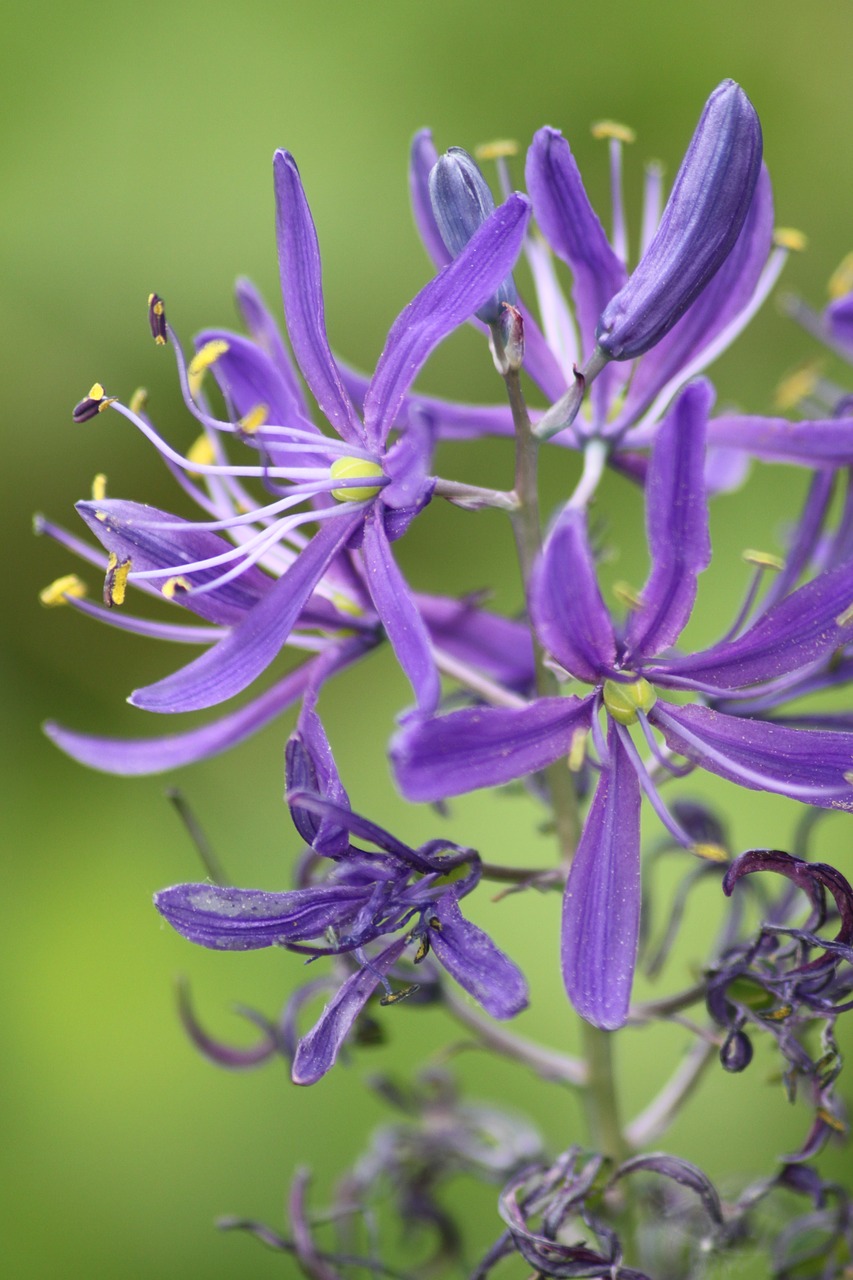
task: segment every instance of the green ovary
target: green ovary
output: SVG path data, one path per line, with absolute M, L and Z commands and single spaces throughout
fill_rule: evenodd
M 638 712 L 649 712 L 654 706 L 657 700 L 657 696 L 651 684 L 642 677 L 630 683 L 621 683 L 611 680 L 604 681 L 603 698 L 605 707 L 608 713 L 615 721 L 626 726 L 636 723 Z
M 383 476 L 382 468 L 378 463 L 357 457 L 346 456 L 336 459 L 330 469 L 331 477 L 336 480 L 367 479 L 379 478 Z M 381 491 L 379 486 L 355 486 L 332 490 L 332 496 L 339 501 L 344 502 L 364 501 L 374 497 Z

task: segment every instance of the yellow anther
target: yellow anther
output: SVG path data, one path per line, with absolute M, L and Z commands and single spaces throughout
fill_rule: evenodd
M 776 407 L 784 411 L 795 408 L 814 391 L 819 380 L 822 368 L 822 360 L 813 360 L 802 364 L 781 380 L 777 386 L 774 399 Z
M 830 1128 L 839 1133 L 844 1134 L 847 1132 L 847 1127 L 843 1121 L 823 1107 L 818 1107 L 816 1113 L 819 1119 Z
M 657 696 L 651 684 L 642 677 L 630 683 L 622 683 L 612 680 L 606 680 L 603 687 L 603 698 L 605 707 L 609 715 L 617 722 L 626 726 L 635 723 L 638 717 L 638 712 L 649 712 L 654 706 L 657 700 Z
M 191 360 L 188 366 L 188 378 L 191 395 L 195 397 L 200 389 L 207 370 L 215 364 L 217 360 L 228 351 L 229 347 L 227 341 L 214 339 L 203 345 Z
M 187 451 L 187 460 L 198 466 L 209 466 L 215 462 L 215 454 L 213 444 L 206 433 L 202 433 L 193 443 Z
M 106 496 L 107 478 L 104 473 L 97 473 L 93 479 L 92 486 L 92 500 L 97 502 L 103 500 Z
M 152 319 L 152 329 L 161 327 L 165 330 L 165 321 L 161 319 L 165 316 L 165 307 L 163 301 L 154 293 L 150 293 L 148 299 L 148 304 L 150 316 L 156 318 L 160 323 L 159 327 Z M 166 340 L 165 332 L 156 332 L 153 334 L 156 345 L 166 345 Z
M 606 139 L 612 139 L 629 144 L 633 143 L 637 137 L 634 130 L 627 126 L 612 120 L 600 120 L 591 126 L 592 137 L 597 140 Z
M 804 233 L 794 228 L 781 227 L 774 229 L 773 241 L 776 246 L 786 249 L 791 252 L 802 252 L 808 247 L 808 238 Z
M 718 863 L 724 863 L 729 860 L 729 856 L 726 850 L 722 846 L 712 843 L 698 843 L 691 846 L 691 851 L 697 856 L 708 861 Z
M 347 615 L 354 617 L 360 617 L 364 615 L 364 609 L 354 601 L 340 592 L 335 592 L 331 598 L 331 602 L 338 611 Z
M 88 399 L 99 401 L 105 397 L 105 392 L 101 383 L 96 382 L 90 389 L 88 393 Z
M 134 391 L 129 402 L 129 408 L 133 413 L 140 414 L 144 411 L 147 405 L 148 397 L 148 392 L 146 388 L 140 387 Z
M 843 628 L 849 625 L 853 620 L 853 603 L 839 615 L 835 619 L 836 625 Z
M 578 773 L 583 766 L 586 756 L 586 749 L 588 737 L 588 731 L 580 728 L 573 733 L 568 758 L 568 767 L 571 772 Z
M 853 291 L 853 252 L 847 254 L 831 276 L 828 285 L 828 291 L 830 298 L 834 300 L 840 298 Z
M 428 938 L 425 935 L 421 940 L 416 953 L 413 959 L 413 964 L 420 964 L 430 951 L 430 946 Z
M 784 561 L 779 557 L 773 554 L 753 549 L 747 549 L 742 552 L 742 558 L 746 563 L 753 564 L 760 567 L 779 571 L 784 568 Z
M 620 581 L 613 584 L 612 591 L 617 600 L 628 608 L 633 611 L 639 610 L 642 606 L 643 602 L 638 592 L 629 584 L 623 581 Z
M 409 986 L 394 992 L 387 993 L 380 998 L 380 1006 L 387 1006 L 395 1004 L 405 999 L 419 989 L 419 984 L 412 984 Z
M 346 456 L 337 459 L 330 468 L 331 477 L 336 480 L 381 478 L 383 474 L 381 466 L 376 462 L 356 457 Z M 377 486 L 355 486 L 332 490 L 332 496 L 339 501 L 347 501 L 354 502 L 367 500 L 376 496 L 381 489 Z
M 162 588 L 162 593 L 167 599 L 172 600 L 180 592 L 186 592 L 191 591 L 192 585 L 186 576 L 180 575 L 166 580 Z
M 131 559 L 126 559 L 120 563 L 114 553 L 110 553 L 104 591 L 105 601 L 109 607 L 120 606 L 124 603 L 128 577 L 131 567 Z
M 87 593 L 86 585 L 76 574 L 68 574 L 57 579 L 39 593 L 39 600 L 45 607 L 55 607 L 67 604 L 69 598 L 83 598 Z
M 764 1021 L 778 1022 L 783 1021 L 792 1015 L 793 1007 L 789 1004 L 785 1004 L 776 1009 L 761 1015 Z
M 269 407 L 263 403 L 259 403 L 250 410 L 240 421 L 239 425 L 242 431 L 251 435 L 256 431 L 266 422 L 269 412 Z
M 519 145 L 515 140 L 507 139 L 499 139 L 478 145 L 475 149 L 474 154 L 476 159 L 485 162 L 517 156 L 519 149 Z

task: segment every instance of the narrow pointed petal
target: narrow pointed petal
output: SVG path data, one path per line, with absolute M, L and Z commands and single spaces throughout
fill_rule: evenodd
M 430 418 L 437 439 L 472 439 L 488 435 L 513 436 L 514 432 L 511 412 L 508 407 L 491 405 L 459 404 L 415 392 L 404 399 L 393 426 L 404 430 L 408 426 L 410 409 L 415 404 Z M 364 400 L 370 381 L 368 377 L 344 363 L 340 363 L 341 376 L 351 397 L 358 408 L 363 408 Z M 559 396 L 565 388 L 562 384 L 554 399 Z
M 603 311 L 596 333 L 599 346 L 612 359 L 628 360 L 650 349 L 672 328 L 717 272 L 736 243 L 747 215 L 759 176 L 762 152 L 761 128 L 753 106 L 739 86 L 729 79 L 717 87 L 708 100 L 681 166 L 655 236 L 629 280 Z
M 398 414 L 405 395 L 434 347 L 478 309 L 512 269 L 521 247 L 530 212 L 529 201 L 516 192 L 490 216 L 457 257 L 425 286 L 394 322 L 365 397 L 365 426 L 373 443 L 384 442 Z
M 771 462 L 786 463 L 809 467 L 833 467 L 853 464 L 853 417 L 792 422 L 782 418 L 769 418 L 750 415 L 724 414 L 710 421 L 708 433 L 708 444 L 742 449 L 755 458 Z
M 194 338 L 197 350 L 214 341 L 224 343 L 227 348 L 212 365 L 212 374 L 235 409 L 238 418 L 244 417 L 260 405 L 266 406 L 266 422 L 304 430 L 313 436 L 321 434 L 307 416 L 289 381 L 266 352 L 253 341 L 227 330 L 207 328 Z M 318 465 L 314 454 L 310 465 Z
M 429 176 L 438 159 L 438 153 L 433 142 L 431 130 L 424 128 L 414 135 L 410 151 L 409 184 L 413 215 L 419 233 L 426 249 L 436 268 L 441 269 L 451 261 L 451 255 L 446 246 L 436 223 L 429 192 Z
M 853 785 L 845 778 L 853 769 L 853 733 L 798 730 L 777 724 L 733 716 L 696 705 L 679 707 L 658 701 L 649 718 L 661 730 L 669 747 L 701 767 L 749 789 L 769 791 L 820 807 L 853 810 Z
M 361 969 L 345 982 L 325 1009 L 314 1028 L 299 1042 L 292 1068 L 292 1078 L 295 1084 L 306 1085 L 315 1083 L 331 1069 L 350 1029 L 384 976 L 392 969 L 406 947 L 408 939 L 404 936 L 371 960 L 370 967 Z
M 384 470 L 391 482 L 383 492 L 382 501 L 385 506 L 397 509 L 421 507 L 426 494 L 431 494 L 435 483 L 429 476 L 435 441 L 434 425 L 430 414 L 419 403 L 412 403 L 409 408 L 408 421 L 398 438 L 387 452 L 384 463 Z
M 530 608 L 537 634 L 545 647 L 570 674 L 591 684 L 599 683 L 603 674 L 612 669 L 616 660 L 616 643 L 611 619 L 600 594 L 586 529 L 586 515 L 582 510 L 568 507 L 564 510 L 546 541 L 532 578 L 530 593 Z
M 130 560 L 132 569 L 138 572 L 170 568 L 179 576 L 182 565 L 214 557 L 232 549 L 233 544 L 211 531 L 197 529 L 192 522 L 153 507 L 124 500 L 106 499 L 80 502 L 75 506 L 79 514 L 106 549 L 115 555 L 119 563 Z M 188 592 L 175 593 L 174 601 L 208 621 L 222 625 L 236 624 L 262 600 L 273 584 L 271 578 L 254 566 L 249 566 L 243 573 L 211 591 L 198 595 Z M 193 572 L 192 581 L 200 587 L 213 579 L 222 571 L 219 566 Z M 157 524 L 170 524 L 171 528 L 158 528 Z
M 458 659 L 481 670 L 510 689 L 525 691 L 532 689 L 535 681 L 534 653 L 529 628 L 524 624 L 480 608 L 474 600 L 455 600 L 418 594 L 417 604 L 434 644 Z
M 207 883 L 189 883 L 171 887 L 155 895 L 154 902 L 157 909 L 177 932 L 192 942 L 212 949 L 242 951 L 322 937 L 328 928 L 341 929 L 358 914 L 370 892 L 370 887 L 341 885 L 317 886 L 285 892 L 269 892 L 218 886 Z
M 506 1019 L 513 1017 L 528 1005 L 527 981 L 514 963 L 501 951 L 487 934 L 462 916 L 455 893 L 449 892 L 435 903 L 429 923 L 429 939 L 432 952 L 452 977 L 495 1018 Z
M 831 657 L 834 652 L 853 640 L 853 618 L 847 617 L 853 603 L 853 563 L 848 563 L 818 576 L 774 606 L 737 639 L 689 656 L 671 658 L 665 664 L 665 673 L 694 680 L 722 689 L 736 690 L 773 680 Z M 665 684 L 663 665 L 660 673 Z
M 576 734 L 590 730 L 592 698 L 543 698 L 521 709 L 482 707 L 460 710 L 437 718 L 408 720 L 392 739 L 390 754 L 399 787 L 406 799 L 430 802 L 485 787 L 498 786 L 541 769 L 563 756 L 567 757 Z
M 277 325 L 256 288 L 247 278 L 243 277 L 237 280 L 235 290 L 237 304 L 247 328 L 253 340 L 272 361 L 280 376 L 287 384 L 292 398 L 305 418 L 311 417 L 302 386 L 291 356 L 281 336 Z
M 343 855 L 349 847 L 347 830 L 292 801 L 292 794 L 302 791 L 310 791 L 345 808 L 350 808 L 348 796 L 339 775 L 323 725 L 313 707 L 305 706 L 300 714 L 298 729 L 287 742 L 285 753 L 286 797 L 295 827 L 305 841 L 322 854 L 333 857 Z
M 273 583 L 264 597 L 225 638 L 187 666 L 158 682 L 133 693 L 131 703 L 144 709 L 166 713 L 201 709 L 222 702 L 243 690 L 271 663 L 285 643 L 304 605 L 333 558 L 362 521 L 363 513 L 358 510 L 325 522 L 283 576 Z
M 363 544 L 367 583 L 375 606 L 399 662 L 414 690 L 420 711 L 425 714 L 435 712 L 440 696 L 440 683 L 433 656 L 429 634 L 408 587 L 394 560 L 383 525 L 383 511 L 380 503 L 374 503 L 365 518 Z
M 709 383 L 701 379 L 684 390 L 661 426 L 654 447 L 646 485 L 646 520 L 652 571 L 641 593 L 642 607 L 630 615 L 627 634 L 629 652 L 651 656 L 672 646 L 685 626 L 695 602 L 698 574 L 709 566 L 711 551 L 704 479 L 706 422 L 714 394 Z
M 564 983 L 573 1006 L 585 1019 L 601 1029 L 613 1030 L 623 1025 L 627 1018 L 638 946 L 641 892 L 640 873 L 640 788 L 636 774 L 612 724 L 608 734 L 611 764 L 601 775 L 568 878 L 563 904 L 561 955 Z
M 319 247 L 313 221 L 295 161 L 289 153 L 279 150 L 274 155 L 274 176 L 278 248 L 283 299 L 288 332 L 301 372 L 325 416 L 344 440 L 364 444 L 364 432 L 345 390 L 330 350 L 326 333 Z

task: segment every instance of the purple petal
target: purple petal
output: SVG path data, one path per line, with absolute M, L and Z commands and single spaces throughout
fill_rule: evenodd
M 228 636 L 184 668 L 160 681 L 131 694 L 131 703 L 144 709 L 166 713 L 200 709 L 217 704 L 237 694 L 261 674 L 280 651 L 297 620 L 304 605 L 333 558 L 363 520 L 363 511 L 356 510 L 325 522 L 281 578 L 274 582 L 260 603 L 248 611 Z
M 510 689 L 526 691 L 532 688 L 535 680 L 533 647 L 528 627 L 522 623 L 507 619 L 481 608 L 472 600 L 455 600 L 418 594 L 415 600 L 434 644 L 454 657 L 481 670 Z
M 331 1068 L 350 1029 L 383 977 L 391 970 L 408 944 L 408 938 L 404 936 L 371 960 L 370 967 L 361 969 L 344 983 L 328 1005 L 315 1026 L 299 1043 L 293 1063 L 292 1078 L 295 1084 L 306 1085 L 315 1083 Z
M 684 658 L 672 658 L 661 667 L 661 679 L 665 683 L 664 673 L 696 681 L 722 689 L 739 689 L 776 679 L 801 668 L 808 668 L 853 640 L 853 618 L 841 623 L 853 604 L 853 562 L 818 576 L 773 607 L 737 639 Z
M 409 407 L 408 420 L 400 435 L 386 455 L 383 469 L 391 482 L 383 491 L 382 501 L 385 506 L 397 509 L 417 507 L 421 504 L 426 490 L 432 491 L 435 483 L 428 477 L 434 449 L 435 431 L 431 417 L 421 404 L 414 402 Z
M 294 824 L 304 840 L 322 854 L 333 857 L 343 855 L 349 847 L 348 831 L 334 823 L 330 823 L 291 800 L 292 793 L 308 790 L 345 808 L 350 808 L 348 795 L 341 781 L 323 725 L 312 706 L 304 706 L 299 718 L 298 730 L 288 741 L 285 753 L 286 796 Z
M 661 426 L 655 442 L 646 485 L 646 519 L 652 571 L 641 593 L 642 607 L 630 616 L 627 634 L 629 653 L 626 659 L 630 666 L 631 653 L 652 656 L 672 646 L 687 623 L 695 600 L 698 574 L 708 566 L 711 553 L 704 479 L 706 421 L 714 394 L 709 383 L 701 379 L 683 391 Z
M 640 790 L 637 777 L 612 723 L 607 734 L 611 764 L 601 775 L 569 874 L 563 905 L 561 956 L 564 981 L 572 1005 L 585 1019 L 601 1029 L 613 1030 L 623 1025 L 627 1018 L 638 945 L 641 892 L 640 875 Z
M 590 729 L 592 698 L 543 698 L 520 709 L 479 706 L 424 720 L 413 718 L 405 723 L 391 741 L 390 755 L 400 789 L 406 798 L 415 801 L 433 801 L 485 787 L 498 786 L 541 769 L 568 754 L 576 733 Z
M 523 974 L 495 944 L 488 935 L 463 917 L 455 894 L 451 890 L 435 903 L 429 921 L 429 942 L 434 955 L 455 980 L 495 1018 L 508 1020 L 528 1005 L 528 988 Z
M 530 212 L 529 201 L 516 192 L 491 215 L 475 234 L 460 255 L 427 284 L 398 317 L 391 329 L 385 347 L 365 396 L 365 426 L 372 441 L 384 442 L 398 414 L 405 396 L 433 348 L 477 310 L 511 271 L 521 246 Z
M 828 332 L 835 341 L 853 353 L 853 292 L 834 301 L 827 307 L 824 313 L 824 319 Z
M 210 530 L 198 530 L 192 522 L 153 507 L 124 500 L 106 499 L 80 502 L 75 506 L 79 514 L 99 540 L 121 563 L 129 559 L 133 571 L 146 572 L 155 569 L 174 568 L 176 576 L 180 574 L 181 566 L 217 556 L 233 549 L 234 545 Z M 174 601 L 208 621 L 222 625 L 238 624 L 246 613 L 262 600 L 273 585 L 273 581 L 255 566 L 248 566 L 239 576 L 206 593 L 180 592 L 175 594 Z M 214 564 L 211 568 L 193 571 L 192 583 L 200 587 L 221 574 L 221 567 Z M 179 527 L 157 528 L 157 523 Z
M 375 502 L 366 515 L 364 526 L 363 549 L 368 587 L 375 606 L 399 662 L 412 685 L 420 709 L 425 715 L 435 711 L 440 695 L 440 683 L 433 656 L 428 632 L 408 587 L 393 558 L 383 524 L 382 505 Z
M 242 951 L 322 937 L 328 928 L 341 929 L 358 914 L 370 893 L 372 886 L 324 885 L 278 893 L 225 887 L 203 883 L 180 884 L 160 892 L 153 897 L 156 908 L 178 933 L 192 942 L 212 949 Z
M 413 138 L 410 152 L 409 185 L 413 214 L 417 228 L 426 249 L 435 266 L 440 269 L 451 261 L 451 256 L 438 229 L 433 212 L 429 191 L 429 174 L 439 158 L 429 129 L 421 129 Z
M 314 225 L 296 164 L 289 152 L 278 150 L 274 157 L 274 176 L 276 203 L 276 220 L 281 282 L 288 333 L 303 376 L 325 416 L 344 440 L 358 444 L 364 444 L 364 432 L 345 390 L 330 350 L 326 333 L 319 247 Z
M 259 293 L 247 278 L 239 278 L 235 287 L 236 301 L 248 330 L 253 340 L 272 361 L 279 375 L 288 386 L 291 399 L 295 402 L 303 417 L 311 418 L 299 378 L 291 357 L 282 339 L 277 326 Z
M 772 871 L 788 878 L 802 888 L 823 917 L 821 889 L 828 889 L 834 899 L 840 920 L 840 930 L 832 941 L 847 947 L 853 942 L 853 889 L 847 879 L 835 868 L 829 864 L 808 862 L 780 851 L 756 849 L 742 854 L 727 870 L 722 886 L 725 893 L 731 896 L 735 883 L 743 876 L 758 871 Z
M 352 811 L 348 804 L 343 806 L 312 792 L 292 792 L 289 799 L 295 809 L 313 814 L 348 831 L 357 838 L 374 845 L 395 858 L 399 862 L 424 874 L 436 871 L 446 873 L 449 867 L 471 862 L 471 851 L 442 841 L 430 842 L 440 846 L 442 854 L 437 858 L 431 854 L 429 845 L 422 850 L 415 850 L 404 844 L 389 832 Z M 448 861 L 447 849 L 457 850 L 462 856 Z
M 749 789 L 773 792 L 819 807 L 853 810 L 853 786 L 844 778 L 853 768 L 853 733 L 799 730 L 772 723 L 738 717 L 694 705 L 679 707 L 658 701 L 649 718 L 662 732 L 669 747 L 701 767 Z
M 616 662 L 616 645 L 612 622 L 600 593 L 593 560 L 587 537 L 585 512 L 568 506 L 560 516 L 546 542 L 533 574 L 530 591 L 530 609 L 537 633 L 543 645 L 571 675 L 592 684 L 597 684 Z
M 182 1026 L 195 1047 L 203 1056 L 216 1065 L 233 1070 L 249 1069 L 266 1061 L 278 1051 L 278 1046 L 273 1028 L 263 1025 L 257 1017 L 247 1010 L 237 1010 L 262 1030 L 262 1039 L 254 1046 L 247 1048 L 233 1047 L 213 1038 L 198 1022 L 186 982 L 181 982 L 178 987 L 178 1011 Z
M 210 341 L 222 341 L 228 348 L 217 358 L 212 370 L 217 382 L 234 407 L 237 416 L 241 418 L 261 404 L 267 406 L 266 422 L 307 430 L 312 435 L 320 435 L 319 431 L 307 417 L 299 401 L 294 396 L 290 384 L 270 358 L 254 341 L 224 329 L 207 329 L 198 334 L 194 340 L 197 351 Z
M 754 457 L 769 461 L 813 467 L 843 466 L 853 464 L 853 417 L 796 422 L 780 418 L 766 418 L 748 415 L 723 414 L 709 422 L 708 444 L 742 449 Z

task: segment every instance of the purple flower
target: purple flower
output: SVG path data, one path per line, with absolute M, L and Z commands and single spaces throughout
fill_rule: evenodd
M 287 755 L 288 800 L 296 828 L 316 852 L 307 868 L 308 883 L 288 892 L 237 889 L 202 883 L 178 885 L 156 894 L 155 905 L 172 926 L 187 939 L 210 949 L 240 951 L 278 945 L 316 957 L 326 955 L 351 958 L 355 966 L 328 1003 L 317 1024 L 297 1045 L 292 1070 L 296 1083 L 312 1084 L 331 1068 L 346 1037 L 378 987 L 384 987 L 383 1004 L 395 1003 L 412 989 L 393 991 L 389 980 L 408 948 L 415 947 L 414 964 L 423 963 L 429 954 L 495 1018 L 511 1018 L 527 1005 L 527 987 L 523 975 L 482 930 L 465 919 L 459 905 L 480 879 L 480 860 L 475 852 L 444 841 L 432 841 L 415 850 L 352 811 L 310 696 L 302 710 L 299 732 L 289 741 Z M 373 846 L 377 853 L 352 843 L 353 839 Z
M 410 800 L 429 800 L 506 782 L 567 756 L 571 768 L 580 765 L 588 737 L 595 746 L 601 775 L 565 889 L 562 944 L 563 973 L 570 999 L 584 1017 L 603 1028 L 617 1028 L 626 1019 L 637 949 L 640 902 L 640 795 L 642 790 L 677 841 L 708 857 L 724 856 L 719 850 L 697 845 L 663 804 L 654 777 L 684 771 L 670 761 L 673 754 L 747 788 L 773 792 L 824 808 L 853 809 L 853 733 L 808 731 L 717 709 L 710 701 L 731 707 L 767 692 L 774 707 L 805 675 L 823 669 L 835 653 L 853 638 L 853 562 L 847 560 L 773 602 L 748 628 L 695 655 L 685 656 L 672 652 L 693 608 L 698 576 L 710 558 L 703 470 L 705 426 L 711 400 L 709 385 L 699 381 L 683 392 L 657 434 L 647 480 L 647 524 L 652 566 L 645 588 L 623 626 L 615 625 L 600 595 L 582 510 L 566 507 L 548 538 L 531 586 L 531 610 L 539 639 L 568 675 L 594 687 L 586 697 L 542 698 L 519 709 L 475 708 L 436 718 L 412 717 L 395 737 L 392 753 L 400 786 Z M 638 724 L 653 761 L 645 766 L 629 729 Z M 681 706 L 659 696 L 662 689 L 693 693 L 697 701 Z M 605 736 L 597 723 L 602 709 L 608 722 Z

